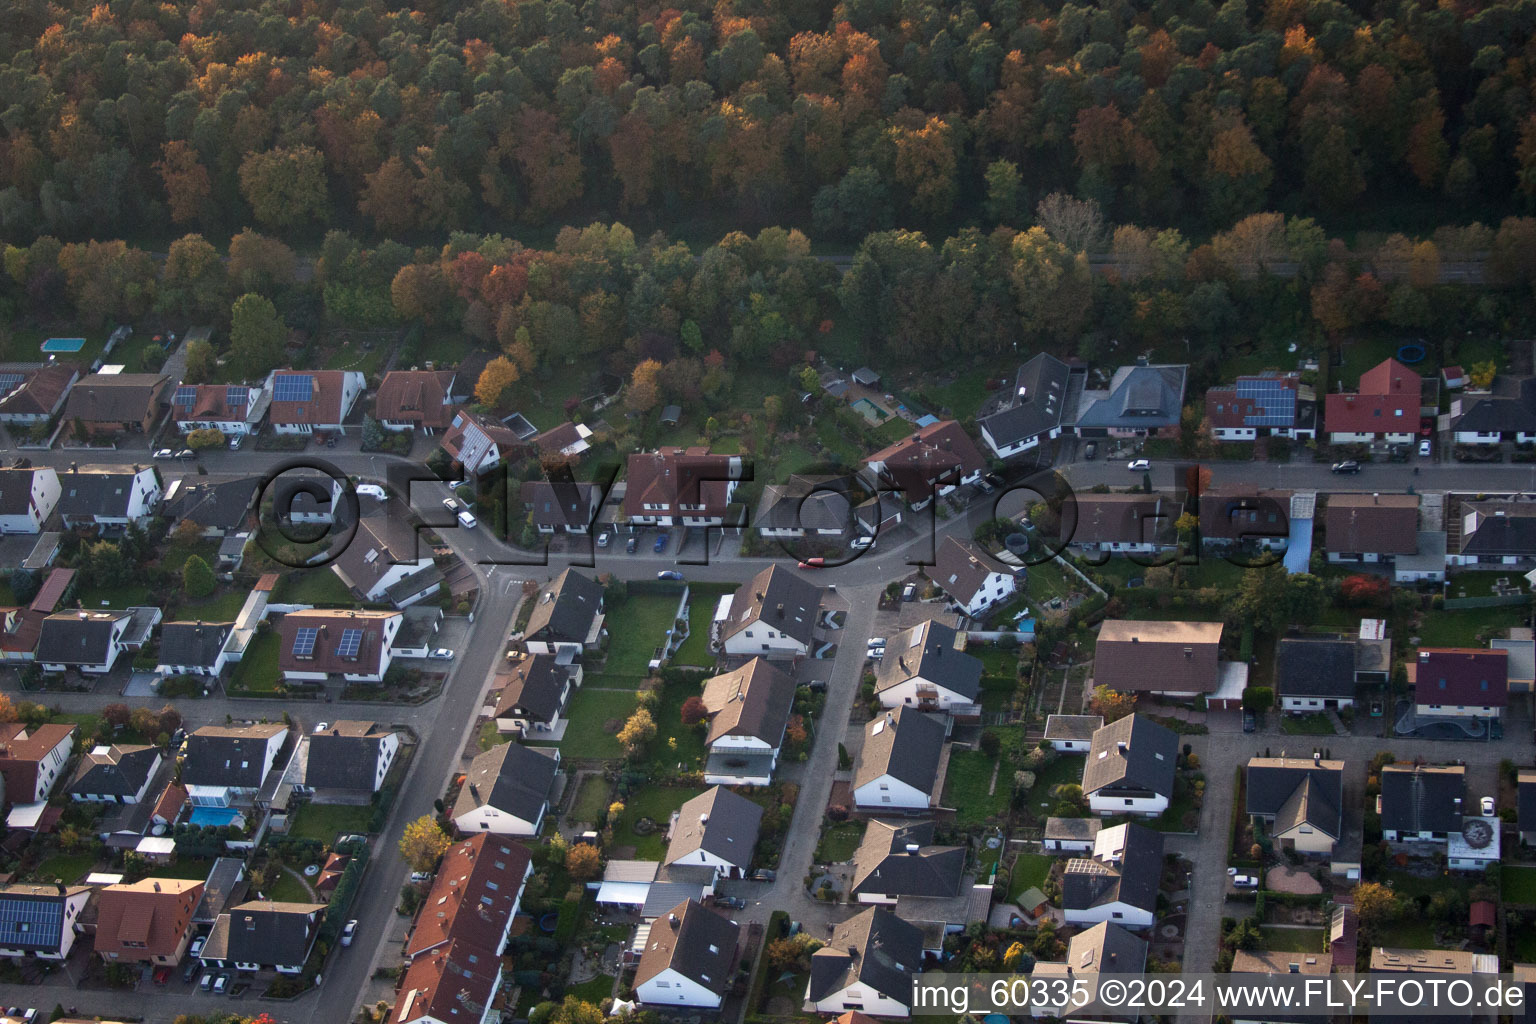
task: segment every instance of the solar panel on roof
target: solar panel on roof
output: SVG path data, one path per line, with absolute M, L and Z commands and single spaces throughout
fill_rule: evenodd
M 197 387 L 184 385 L 178 387 L 173 398 L 173 403 L 180 406 L 185 406 L 189 407 L 195 404 L 197 393 Z
M 243 386 L 228 386 L 226 392 L 226 404 L 231 407 L 240 406 L 244 406 L 248 404 L 248 389 Z
M 4 373 L 0 375 L 0 395 L 7 394 L 22 384 L 26 378 L 24 374 L 18 373 Z
M 58 943 L 62 930 L 62 904 L 52 901 L 5 898 L 0 900 L 0 940 L 8 944 L 52 946 Z
M 299 402 L 310 401 L 313 396 L 313 378 L 308 375 L 298 375 L 277 375 L 274 380 L 274 400 Z
M 344 629 L 337 649 L 338 656 L 350 658 L 356 657 L 360 649 L 364 630 L 353 628 Z
M 1255 427 L 1289 427 L 1295 421 L 1296 392 L 1278 379 L 1241 378 L 1237 381 L 1235 391 L 1239 403 L 1251 403 L 1253 410 L 1244 414 L 1244 425 Z
M 293 645 L 293 654 L 297 657 L 312 657 L 319 630 L 314 627 L 303 627 L 297 630 Z

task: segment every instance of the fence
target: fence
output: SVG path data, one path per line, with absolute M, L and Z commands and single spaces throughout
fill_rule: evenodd
M 1448 610 L 1474 609 L 1521 605 L 1529 603 L 1531 599 L 1530 595 L 1524 594 L 1515 594 L 1500 596 L 1494 595 L 1460 598 L 1445 598 L 1443 607 Z

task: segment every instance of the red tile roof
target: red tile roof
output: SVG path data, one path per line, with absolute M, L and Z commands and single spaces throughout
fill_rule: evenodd
M 286 613 L 277 626 L 279 641 L 279 669 L 286 672 L 318 672 L 359 675 L 376 671 L 381 664 L 384 645 L 384 625 L 387 620 L 400 617 L 400 613 L 380 610 L 330 610 L 313 609 Z M 309 656 L 295 655 L 295 640 L 301 628 L 318 628 Z M 339 652 L 344 630 L 359 629 L 363 632 L 355 656 L 343 656 Z
M 946 485 L 985 468 L 986 463 L 975 444 L 956 420 L 939 421 L 916 430 L 913 434 L 869 456 L 867 463 L 883 463 L 886 482 L 901 490 L 908 503 L 921 503 L 932 495 L 935 483 Z
M 59 603 L 75 575 L 75 570 L 66 568 L 53 568 L 29 606 L 31 611 L 51 614 L 56 611 Z
M 32 372 L 22 384 L 5 396 L 0 396 L 0 414 L 11 416 L 35 416 L 52 414 L 80 372 L 79 367 L 69 363 L 53 363 L 39 368 Z
M 691 517 L 723 517 L 728 509 L 728 481 L 739 476 L 739 458 L 732 456 L 711 454 L 706 446 L 695 446 L 690 448 L 670 447 L 651 452 L 631 454 L 628 458 L 624 512 L 629 517 L 658 514 L 657 508 L 645 509 L 645 505 L 662 506 L 661 514 L 684 515 Z M 703 506 L 703 510 L 680 511 L 679 505 Z
M 1418 418 L 1421 401 L 1421 377 L 1395 359 L 1388 359 L 1361 375 L 1358 392 L 1353 394 L 1331 393 L 1326 396 L 1324 426 L 1329 433 L 1374 433 L 1415 432 L 1418 427 Z
M 475 835 L 452 846 L 444 858 L 432 887 L 422 905 L 404 954 L 410 959 L 455 939 L 495 952 L 520 895 L 531 856 L 527 847 L 501 836 Z
M 35 797 L 38 767 L 41 760 L 61 744 L 70 740 L 77 727 L 73 724 L 46 724 L 30 729 L 22 722 L 0 724 L 0 774 L 5 780 L 5 798 L 10 803 L 29 802 Z
M 146 960 L 154 956 L 174 957 L 181 951 L 182 943 L 192 924 L 193 912 L 203 893 L 205 882 L 198 880 L 152 878 L 133 883 L 108 886 L 101 890 L 98 899 L 98 922 L 94 949 L 101 954 L 116 953 L 119 960 Z
M 421 427 L 439 429 L 447 427 L 452 418 L 453 407 L 447 403 L 450 388 L 455 380 L 455 372 L 446 370 L 406 370 L 389 372 L 380 384 L 375 397 L 375 418 L 395 422 L 409 422 Z
M 280 376 L 290 375 L 309 376 L 313 382 L 313 397 L 307 401 L 279 401 L 274 397 L 269 406 L 268 419 L 275 424 L 297 424 L 326 425 L 342 423 L 343 415 L 342 403 L 346 370 L 303 371 L 282 369 L 275 372 Z
M 1508 651 L 1476 648 L 1420 648 L 1416 660 L 1408 666 L 1415 688 L 1415 701 L 1419 704 L 1427 704 L 1490 707 L 1502 707 L 1508 704 Z

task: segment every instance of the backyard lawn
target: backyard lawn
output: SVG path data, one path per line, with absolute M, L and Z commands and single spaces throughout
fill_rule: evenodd
M 691 696 L 701 695 L 705 673 L 698 673 L 677 683 L 663 687 L 661 703 L 655 713 L 657 736 L 650 745 L 649 752 L 651 761 L 668 764 L 680 763 L 690 769 L 696 766 L 701 767 L 706 756 L 702 727 L 683 725 L 681 717 L 682 704 Z
M 152 603 L 152 596 L 148 586 L 138 583 L 134 583 L 115 587 L 109 587 L 94 585 L 81 585 L 78 597 L 82 607 L 86 609 L 107 608 L 117 610 L 135 606 L 143 606 Z
M 283 573 L 280 589 L 282 603 L 353 605 L 357 603 L 347 587 L 335 573 L 328 568 L 320 568 Z
M 609 806 L 612 787 L 610 783 L 600 775 L 589 775 L 584 778 L 568 813 L 571 820 L 593 825 L 601 819 Z
M 649 664 L 655 649 L 665 644 L 667 631 L 672 627 L 679 595 L 647 595 L 632 595 L 617 607 L 609 610 L 609 619 L 623 620 L 621 629 L 610 626 L 610 639 L 604 675 L 643 677 L 649 672 Z
M 704 790 L 673 787 L 647 786 L 631 794 L 626 804 L 625 812 L 614 826 L 614 843 L 620 846 L 633 844 L 635 849 L 634 859 L 660 861 L 665 854 L 667 842 L 665 837 L 672 813 Z M 647 835 L 636 834 L 634 824 L 642 818 L 650 818 L 655 824 L 654 830 Z
M 1006 771 L 998 766 L 998 760 L 977 750 L 955 750 L 951 752 L 947 770 L 943 806 L 956 808 L 955 825 L 964 827 L 981 824 L 1006 811 L 1012 785 L 1011 770 Z M 995 767 L 997 771 L 997 781 L 994 792 L 988 793 Z
M 826 825 L 819 840 L 815 855 L 816 862 L 829 864 L 842 863 L 850 860 L 863 838 L 866 830 L 866 823 L 862 821 L 846 821 L 839 823 L 830 823 Z
M 59 880 L 66 884 L 73 884 L 82 878 L 96 863 L 96 857 L 90 853 L 79 853 L 75 854 L 58 853 L 42 861 L 30 872 L 30 877 L 44 884 Z
M 367 833 L 373 814 L 372 805 L 324 805 L 309 803 L 301 806 L 290 818 L 289 835 L 296 838 L 312 838 L 324 843 L 331 843 L 340 833 Z
M 1482 638 L 1502 636 L 1510 627 L 1524 625 L 1529 610 L 1521 605 L 1489 608 L 1460 610 L 1438 610 L 1426 612 L 1422 617 L 1418 632 L 1422 646 L 1482 647 Z
M 1048 877 L 1055 858 L 1041 854 L 1020 853 L 1013 864 L 1008 893 L 1010 901 L 1016 901 L 1023 892 L 1032 887 L 1041 888 Z
M 1262 948 L 1279 952 L 1308 953 L 1322 953 L 1326 946 L 1326 932 L 1320 928 L 1295 928 L 1261 927 L 1263 939 Z
M 1058 755 L 1036 773 L 1036 781 L 1027 798 L 1027 807 L 1035 816 L 1043 819 L 1052 805 L 1051 790 L 1064 783 L 1081 783 L 1086 758 L 1073 755 Z
M 613 987 L 616 979 L 608 975 L 600 974 L 588 981 L 566 987 L 565 994 L 593 1004 L 598 1004 L 612 995 Z
M 234 621 L 248 596 L 248 592 L 232 590 L 221 593 L 217 593 L 205 599 L 184 601 L 176 608 L 176 621 L 228 622 Z
M 235 663 L 230 679 L 232 688 L 259 691 L 273 691 L 279 681 L 280 672 L 278 666 L 280 651 L 279 639 L 277 633 L 270 632 L 260 633 L 253 639 L 241 661 Z
M 734 586 L 727 584 L 690 584 L 689 635 L 672 660 L 672 664 L 676 666 L 712 668 L 716 658 L 709 651 L 709 632 L 715 608 L 721 595 L 734 590 Z
M 208 859 L 188 858 L 190 859 L 178 859 L 170 864 L 157 867 L 147 873 L 146 877 L 205 880 L 213 868 L 214 860 Z
M 567 756 L 586 758 L 619 758 L 624 753 L 615 736 L 617 729 L 608 732 L 604 726 L 612 719 L 621 725 L 635 711 L 635 689 L 623 690 L 599 689 L 597 684 L 615 685 L 618 681 L 602 676 L 589 679 L 571 699 L 568 709 L 569 723 L 561 747 Z M 637 685 L 639 680 L 630 680 Z
M 1502 894 L 1506 903 L 1536 905 L 1536 868 L 1505 865 L 1501 869 L 1502 881 Z
M 272 900 L 282 902 L 311 903 L 316 897 L 311 888 L 303 882 L 298 874 L 291 868 L 286 866 L 279 868 L 275 866 L 269 866 L 267 873 L 268 879 L 264 894 Z

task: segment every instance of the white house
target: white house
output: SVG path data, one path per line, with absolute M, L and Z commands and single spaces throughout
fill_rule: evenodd
M 59 500 L 61 491 L 57 471 L 49 466 L 27 469 L 0 469 L 0 534 L 35 534 L 41 532 L 43 524 L 53 512 Z
M 548 807 L 548 799 L 560 764 L 560 751 L 553 747 L 529 747 L 514 742 L 499 745 L 473 758 L 449 816 L 460 833 L 470 835 L 486 832 L 500 835 L 531 836 L 539 834 Z
M 716 878 L 742 878 L 748 873 L 758 836 L 763 807 L 721 786 L 717 785 L 683 804 L 671 822 L 668 847 L 663 864 L 713 868 Z
M 937 803 L 943 788 L 943 773 L 946 763 L 946 727 L 939 719 L 912 708 L 902 707 L 879 716 L 865 726 L 865 738 L 855 764 L 852 788 L 855 807 L 886 814 L 924 812 Z
M 43 724 L 33 728 L 19 722 L 0 724 L 0 762 L 4 770 L 5 801 L 13 805 L 45 801 L 73 751 L 76 726 L 72 724 Z
M 1097 818 L 1072 818 L 1048 817 L 1044 826 L 1041 843 L 1043 850 L 1052 853 L 1092 853 L 1097 837 L 1103 826 L 1102 820 Z
M 855 1009 L 874 1016 L 906 1018 L 911 1013 L 912 979 L 922 971 L 924 946 L 922 930 L 883 907 L 871 907 L 836 925 L 827 944 L 813 953 L 803 1009 L 825 1018 Z
M 795 684 L 792 678 L 763 658 L 754 658 L 739 668 L 706 680 L 701 695 L 709 716 L 705 744 L 709 753 L 705 769 L 705 783 L 728 785 L 769 785 L 777 763 L 794 700 Z
M 740 931 L 738 924 L 706 908 L 696 900 L 690 899 L 678 904 L 665 916 L 643 927 L 645 935 L 636 939 L 643 949 L 634 980 L 636 999 L 648 1005 L 719 1009 L 732 980 Z
M 491 418 L 482 416 L 462 408 L 455 415 L 440 442 L 440 447 L 471 476 L 483 473 L 496 465 L 512 451 L 520 447 L 521 443 L 515 431 Z
M 715 622 L 723 651 L 728 655 L 757 656 L 772 659 L 788 659 L 808 655 L 813 642 L 816 619 L 822 596 L 821 588 L 776 564 L 761 571 L 749 582 L 738 588 L 728 603 L 722 600 Z
M 28 957 L 45 960 L 66 960 L 80 934 L 80 916 L 95 893 L 93 887 L 84 885 L 72 886 L 51 884 L 11 884 L 0 887 L 0 956 L 11 958 Z
M 155 513 L 163 491 L 158 471 L 153 467 L 85 466 L 71 469 L 59 477 L 60 491 L 56 508 L 66 526 L 126 526 L 131 523 L 144 526 Z
M 743 460 L 739 456 L 711 454 L 706 447 L 697 446 L 688 448 L 671 447 L 628 455 L 623 512 L 632 524 L 662 526 L 717 526 L 723 524 L 733 495 L 745 472 Z
M 357 598 L 366 603 L 385 603 L 397 608 L 407 607 L 429 597 L 437 597 L 444 578 L 433 557 L 430 545 L 418 535 L 409 518 L 409 510 L 399 503 L 388 502 L 374 506 L 358 523 L 356 533 L 330 566 Z
M 942 420 L 916 429 L 913 434 L 874 453 L 866 460 L 864 475 L 882 491 L 895 491 L 914 509 L 924 508 L 937 495 L 943 497 L 958 487 L 978 482 L 986 468 L 986 462 L 972 440 L 956 420 Z
M 1395 843 L 1433 842 L 1446 843 L 1451 834 L 1462 830 L 1465 796 L 1465 767 L 1461 765 L 1433 765 L 1413 763 L 1397 763 L 1384 766 L 1380 773 L 1380 792 L 1377 797 L 1377 808 L 1384 840 Z
M 1154 817 L 1167 810 L 1172 797 L 1178 751 L 1177 734 L 1142 715 L 1132 714 L 1095 730 L 1084 765 L 1082 787 L 1092 812 L 1105 816 L 1123 814 Z
M 526 738 L 537 738 L 541 733 L 557 740 L 563 734 L 565 709 L 573 692 L 581 686 L 584 674 L 581 663 L 573 661 L 564 665 L 556 655 L 509 652 L 510 674 L 496 676 L 496 691 L 491 712 L 500 733 L 520 733 Z
M 1163 866 L 1163 834 L 1143 826 L 1129 823 L 1101 830 L 1096 837 L 1092 858 L 1073 858 L 1067 864 L 1062 881 L 1062 910 L 1069 924 L 1086 925 L 1111 922 L 1127 928 L 1144 928 L 1153 925 Z
M 382 682 L 394 657 L 393 642 L 401 627 L 403 616 L 399 611 L 310 609 L 285 613 L 276 629 L 279 639 L 278 668 L 287 679 L 323 682 L 333 674 L 352 682 Z
M 534 606 L 520 638 L 527 653 L 580 657 L 583 652 L 596 649 L 604 635 L 604 592 L 601 583 L 568 567 L 541 589 L 534 599 Z
M 876 671 L 876 693 L 883 707 L 890 708 L 909 706 L 924 711 L 939 711 L 970 716 L 979 712 L 980 683 L 983 667 L 981 660 L 964 652 L 964 636 L 946 624 L 930 619 L 888 637 L 886 652 Z
M 160 614 L 159 608 L 135 608 L 123 610 L 58 612 L 43 619 L 35 659 L 46 672 L 63 672 L 70 669 L 87 674 L 101 674 L 110 671 L 121 653 L 140 648 Z
M 1091 715 L 1052 715 L 1047 716 L 1044 738 L 1059 752 L 1070 753 L 1087 753 L 1091 747 L 1094 734 L 1103 726 L 1103 716 Z
M 289 369 L 272 371 L 265 385 L 271 396 L 268 417 L 276 433 L 309 434 L 317 431 L 329 433 L 345 433 L 344 424 L 354 405 L 367 386 L 365 375 L 357 370 L 334 370 L 302 371 Z
M 182 385 L 177 387 L 173 394 L 172 407 L 178 431 L 183 434 L 200 429 L 215 429 L 227 436 L 242 436 L 256 433 L 266 412 L 268 392 L 263 384 L 253 386 L 220 384 Z
M 1488 866 L 1499 863 L 1501 854 L 1501 819 L 1495 816 L 1468 816 L 1463 817 L 1460 830 L 1449 834 L 1447 845 L 1447 865 L 1451 870 L 1475 872 L 1483 872 Z
M 143 745 L 98 745 L 83 755 L 68 788 L 68 795 L 76 802 L 123 804 L 135 805 L 145 800 L 151 783 L 163 760 L 159 747 Z
M 356 803 L 369 799 L 381 789 L 399 750 L 399 733 L 367 721 L 345 720 L 329 723 L 325 729 L 318 729 L 304 738 L 300 755 L 303 785 L 317 803 Z
M 166 623 L 162 626 L 157 671 L 162 676 L 191 675 L 213 677 L 220 675 L 230 660 L 229 640 L 234 628 L 234 623 L 210 623 L 198 621 Z
M 1012 390 L 998 401 L 991 403 L 977 416 L 977 426 L 983 441 L 999 459 L 1005 459 L 1037 447 L 1043 440 L 1054 439 L 1061 434 L 1064 415 L 1075 415 L 1076 410 L 1067 410 L 1066 403 L 1071 371 L 1067 364 L 1046 353 L 1038 353 L 1018 369 Z
M 1017 580 L 1013 573 L 978 550 L 950 536 L 940 544 L 935 556 L 935 564 L 924 569 L 929 578 L 949 597 L 951 604 L 959 611 L 974 618 L 987 610 L 1010 599 L 1015 592 Z

